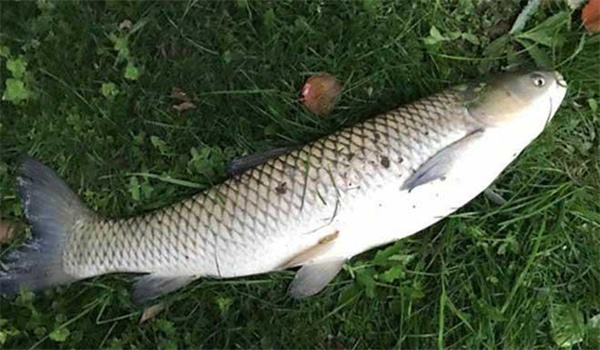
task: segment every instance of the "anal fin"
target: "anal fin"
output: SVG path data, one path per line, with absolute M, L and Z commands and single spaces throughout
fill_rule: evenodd
M 132 301 L 136 304 L 140 304 L 181 288 L 197 278 L 194 276 L 161 276 L 153 274 L 140 277 L 133 286 Z
M 329 282 L 334 279 L 341 269 L 343 264 L 347 260 L 344 258 L 338 258 L 322 260 L 323 256 L 333 247 L 339 235 L 339 231 L 336 231 L 323 237 L 314 245 L 300 252 L 282 265 L 282 268 L 287 268 L 302 265 L 296 274 L 289 288 L 289 294 L 292 298 L 299 299 L 307 297 L 316 294 L 326 287 Z

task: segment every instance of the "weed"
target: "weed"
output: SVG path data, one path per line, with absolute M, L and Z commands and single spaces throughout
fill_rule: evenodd
M 170 204 L 224 179 L 225 163 L 235 156 L 276 147 L 299 145 L 347 125 L 458 83 L 507 69 L 539 65 L 559 69 L 569 82 L 568 97 L 549 127 L 494 184 L 507 202 L 498 206 L 482 196 L 446 220 L 410 238 L 361 255 L 349 262 L 340 276 L 323 293 L 301 302 L 288 299 L 286 289 L 293 276 L 290 271 L 234 280 L 202 280 L 163 299 L 166 310 L 140 325 L 142 309 L 130 304 L 130 276 L 110 275 L 0 302 L 0 345 L 4 348 L 120 348 L 124 347 L 205 348 L 509 348 L 598 347 L 600 300 L 600 172 L 599 61 L 600 37 L 586 34 L 577 17 L 562 1 L 545 2 L 515 26 L 523 1 L 440 0 L 436 1 L 190 1 L 43 1 L 31 2 L 2 2 L 0 37 L 0 87 L 3 97 L 0 125 L 0 209 L 3 217 L 24 219 L 14 181 L 20 157 L 27 153 L 56 169 L 92 209 L 109 216 L 133 215 Z M 346 87 L 335 111 L 326 118 L 312 116 L 299 102 L 299 90 L 308 76 L 324 70 L 335 75 Z M 194 108 L 174 110 L 171 91 L 183 91 Z M 22 232 L 0 255 L 23 242 L 27 232 Z

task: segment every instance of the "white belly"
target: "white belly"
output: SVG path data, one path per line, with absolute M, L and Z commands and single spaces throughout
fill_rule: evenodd
M 445 178 L 433 181 L 417 187 L 410 191 L 400 189 L 402 183 L 398 181 L 390 182 L 371 192 L 368 198 L 353 206 L 352 210 L 342 213 L 334 225 L 340 235 L 334 247 L 321 259 L 326 260 L 331 258 L 350 257 L 370 249 L 414 234 L 442 219 L 464 205 L 488 187 L 499 174 L 516 156 L 522 148 L 518 141 L 509 146 L 498 147 L 506 142 L 506 138 L 501 131 L 488 130 L 483 138 L 477 141 L 477 144 L 462 156 Z

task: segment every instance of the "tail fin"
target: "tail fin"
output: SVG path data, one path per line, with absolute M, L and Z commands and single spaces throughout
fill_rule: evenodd
M 22 203 L 25 213 L 31 225 L 32 239 L 24 246 L 7 257 L 9 270 L 5 273 L 0 272 L 0 293 L 9 295 L 19 293 L 20 289 L 38 290 L 43 288 L 72 282 L 79 279 L 66 273 L 63 268 L 63 252 L 67 238 L 71 229 L 76 221 L 85 218 L 91 214 L 65 182 L 61 180 L 54 171 L 42 164 L 30 158 L 24 160 L 21 169 L 21 174 L 17 179 L 20 191 Z

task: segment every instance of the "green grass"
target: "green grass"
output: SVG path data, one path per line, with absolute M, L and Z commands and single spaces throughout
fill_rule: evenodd
M 242 0 L 154 2 L 109 1 L 1 2 L 0 87 L 10 101 L 1 101 L 0 142 L 0 209 L 4 219 L 24 220 L 14 182 L 20 156 L 28 154 L 55 168 L 91 207 L 109 216 L 130 216 L 175 202 L 224 179 L 225 163 L 234 156 L 279 146 L 301 144 L 339 128 L 458 83 L 510 68 L 546 65 L 559 69 L 570 83 L 567 98 L 549 127 L 494 184 L 509 202 L 499 207 L 481 196 L 453 216 L 412 237 L 352 259 L 345 271 L 323 293 L 303 301 L 293 301 L 285 295 L 293 272 L 222 281 L 204 279 L 163 299 L 168 309 L 143 325 L 137 324 L 143 309 L 130 304 L 130 275 L 105 276 L 15 299 L 0 299 L 0 348 L 93 348 L 97 347 L 178 348 L 553 348 L 568 340 L 576 348 L 599 348 L 592 318 L 600 313 L 600 117 L 597 109 L 600 89 L 599 37 L 586 34 L 579 21 L 580 11 L 571 12 L 563 2 L 545 2 L 519 33 L 507 34 L 526 1 L 428 1 L 274 2 Z M 298 103 L 300 89 L 308 74 L 328 71 L 344 82 L 345 90 L 334 114 L 316 118 Z M 180 114 L 172 109 L 171 88 L 187 91 L 197 108 Z M 3 246 L 3 254 L 24 241 L 27 232 L 21 232 L 14 241 Z M 132 29 L 119 29 L 120 22 L 131 20 Z M 166 176 L 194 184 L 166 182 Z

